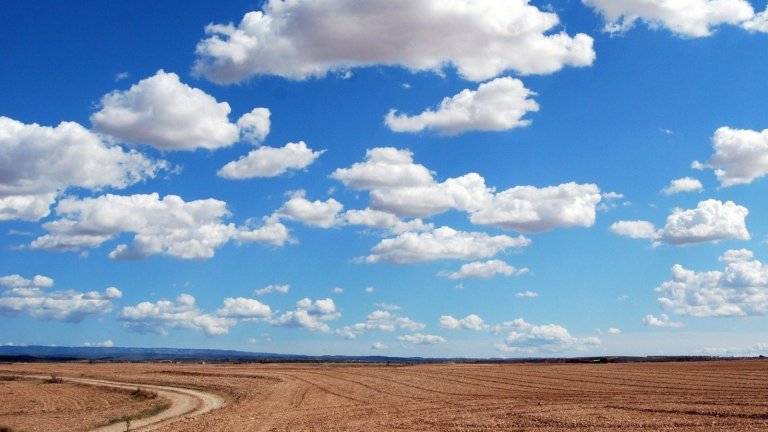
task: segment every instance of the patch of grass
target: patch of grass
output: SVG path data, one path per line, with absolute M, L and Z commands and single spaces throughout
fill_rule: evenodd
M 44 382 L 51 384 L 58 384 L 63 383 L 63 378 L 60 376 L 56 374 L 52 374 L 50 378 Z
M 131 397 L 137 400 L 142 401 L 147 400 L 156 399 L 158 396 L 157 392 L 143 389 L 139 387 L 131 393 Z
M 119 423 L 125 423 L 130 424 L 130 422 L 137 420 L 154 416 L 167 409 L 171 407 L 171 402 L 166 400 L 161 403 L 157 405 L 147 409 L 143 410 L 138 413 L 131 415 L 125 415 L 121 417 L 112 419 L 99 426 L 105 426 L 114 424 Z M 156 392 L 154 397 L 158 397 L 157 396 Z

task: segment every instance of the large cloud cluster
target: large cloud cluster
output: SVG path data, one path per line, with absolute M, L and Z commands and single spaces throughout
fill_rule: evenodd
M 210 36 L 198 43 L 195 71 L 218 83 L 240 82 L 256 75 L 277 75 L 292 79 L 303 79 L 324 76 L 329 72 L 376 65 L 400 65 L 412 70 L 441 70 L 450 65 L 455 67 L 460 75 L 474 81 L 488 80 L 508 70 L 530 75 L 552 73 L 566 66 L 590 66 L 595 58 L 592 38 L 584 34 L 570 36 L 564 32 L 553 33 L 559 21 L 556 14 L 543 11 L 523 0 L 495 0 L 480 2 L 465 0 L 424 0 L 415 2 L 408 0 L 377 0 L 361 2 L 355 0 L 287 1 L 270 0 L 263 5 L 264 10 L 246 13 L 239 24 L 211 24 L 205 30 Z
M 728 264 L 723 271 L 695 272 L 677 264 L 672 267 L 672 279 L 661 284 L 656 290 L 660 295 L 658 300 L 664 308 L 676 314 L 700 317 L 723 316 L 768 316 L 768 266 L 753 258 L 749 250 L 729 250 L 720 260 Z
M 288 239 L 287 229 L 277 221 L 268 221 L 263 227 L 252 229 L 223 223 L 223 219 L 229 216 L 225 202 L 213 199 L 199 200 L 187 202 L 177 196 L 169 195 L 161 199 L 158 194 L 120 196 L 108 194 L 95 198 L 78 199 L 70 198 L 61 200 L 55 210 L 60 218 L 43 225 L 48 233 L 31 242 L 28 248 L 65 251 L 97 247 L 123 233 L 135 233 L 131 245 L 120 244 L 108 255 L 113 259 L 137 259 L 159 254 L 185 259 L 203 259 L 212 257 L 217 248 L 232 240 L 243 242 L 260 242 L 275 245 L 283 245 Z
M 68 290 L 46 291 L 54 285 L 53 279 L 40 275 L 35 276 L 31 279 L 27 279 L 19 275 L 0 276 L 0 315 L 9 316 L 17 316 L 24 315 L 43 320 L 55 320 L 73 323 L 78 323 L 90 315 L 105 314 L 111 312 L 113 308 L 112 300 L 122 297 L 122 292 L 114 287 L 107 288 L 103 293 L 95 291 L 83 292 Z
M 400 317 L 388 311 L 382 310 L 376 310 L 368 315 L 364 322 L 357 323 L 337 329 L 336 333 L 342 336 L 346 339 L 353 339 L 363 334 L 374 331 L 384 331 L 391 332 L 397 329 L 403 329 L 413 331 L 421 330 L 425 328 L 424 324 L 415 321 L 407 317 Z

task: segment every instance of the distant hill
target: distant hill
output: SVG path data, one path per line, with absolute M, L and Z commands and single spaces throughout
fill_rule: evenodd
M 694 356 L 617 356 L 558 358 L 529 358 L 509 359 L 491 358 L 487 359 L 453 358 L 394 357 L 380 356 L 356 356 L 328 355 L 320 356 L 251 352 L 231 350 L 204 349 L 159 348 L 111 347 L 66 347 L 44 346 L 0 346 L 0 362 L 101 361 L 126 361 L 231 362 L 317 362 L 382 363 L 481 362 L 495 362 L 598 363 L 656 362 L 667 361 L 700 361 L 736 359 L 732 357 Z

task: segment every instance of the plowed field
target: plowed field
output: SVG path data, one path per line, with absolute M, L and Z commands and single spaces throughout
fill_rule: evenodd
M 442 364 L 404 366 L 312 364 L 230 365 L 111 364 L 0 365 L 0 373 L 50 373 L 200 389 L 221 395 L 227 400 L 226 406 L 195 418 L 183 419 L 158 429 L 162 431 L 546 431 L 724 431 L 768 431 L 768 360 L 744 361 L 620 364 Z M 2 393 L 3 413 L 15 402 Z M 4 423 L 5 413 L 0 415 L 0 424 Z
M 133 390 L 118 390 L 104 387 L 90 386 L 68 382 L 49 382 L 50 380 L 6 377 L 0 377 L 0 426 L 10 428 L 14 431 L 85 431 L 126 415 L 134 415 L 141 412 L 147 412 L 164 405 L 165 401 L 160 398 L 148 398 L 149 393 L 144 392 L 133 394 Z

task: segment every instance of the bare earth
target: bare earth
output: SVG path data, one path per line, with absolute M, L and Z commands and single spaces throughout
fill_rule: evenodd
M 768 360 L 745 361 L 625 364 L 441 364 L 406 366 L 307 364 L 229 365 L 113 364 L 88 365 L 84 364 L 0 365 L 0 375 L 24 373 L 44 374 L 57 373 L 68 376 L 197 389 L 224 397 L 226 404 L 222 407 L 195 417 L 183 417 L 159 427 L 158 431 L 507 431 L 768 431 Z M 16 401 L 3 392 L 0 396 L 0 405 L 11 412 Z M 0 424 L 6 423 L 6 416 L 2 410 Z

